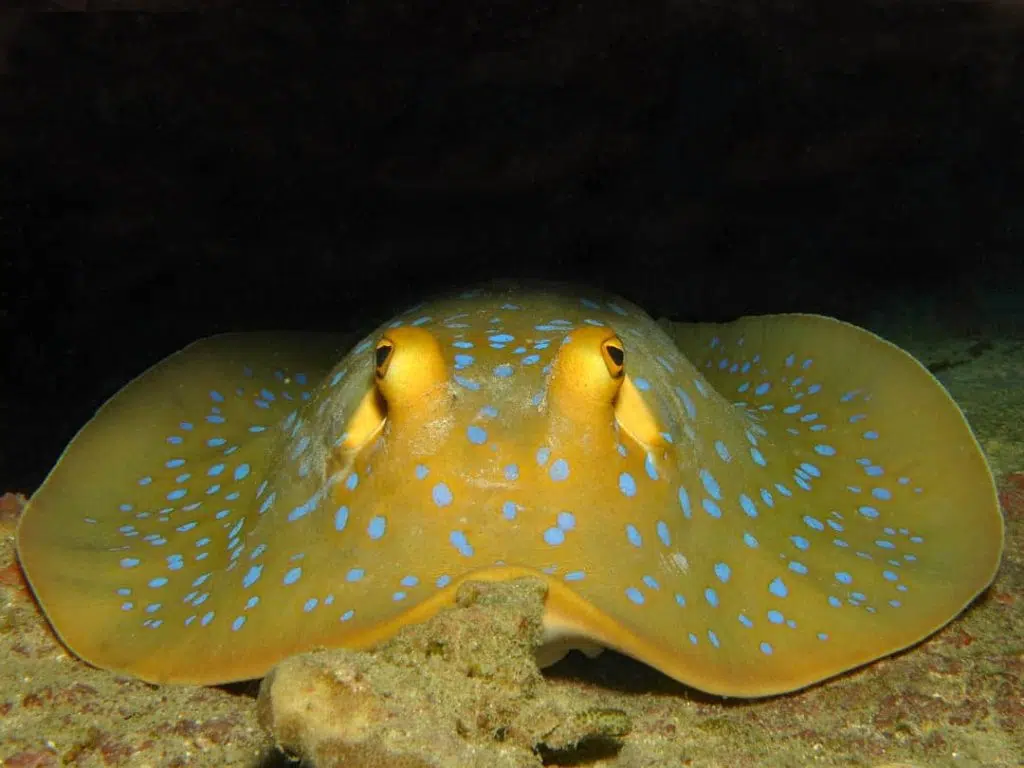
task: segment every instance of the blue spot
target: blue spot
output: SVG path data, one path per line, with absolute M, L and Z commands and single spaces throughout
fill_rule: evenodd
M 181 466 L 185 464 L 185 460 L 180 458 L 177 458 L 169 460 L 164 464 L 168 468 L 176 468 Z
M 502 506 L 502 511 L 503 517 L 507 520 L 513 520 L 516 516 L 518 507 L 513 501 L 505 501 Z
M 706 498 L 702 500 L 702 506 L 706 513 L 710 516 L 717 519 L 721 517 L 721 509 L 715 502 Z
M 646 379 L 642 378 L 637 378 L 633 380 L 633 382 L 637 389 L 641 391 L 646 391 L 650 389 L 651 385 Z
M 814 446 L 814 451 L 820 455 L 825 456 L 832 456 L 836 454 L 836 450 L 833 446 L 826 444 L 818 444 Z
M 455 368 L 457 370 L 461 370 L 473 364 L 475 359 L 472 355 L 466 354 L 457 354 L 454 356 Z
M 206 474 L 212 477 L 219 476 L 223 472 L 226 467 L 226 465 L 222 463 L 219 463 L 212 466 L 208 469 Z
M 759 646 L 760 651 L 766 655 L 771 655 L 773 652 L 773 647 L 770 643 L 766 642 L 761 642 Z
M 888 581 L 897 581 L 900 577 L 894 572 L 886 569 L 883 573 L 883 577 Z M 149 585 L 152 586 L 152 583 Z
M 303 608 L 304 612 L 310 612 L 315 609 L 319 601 L 315 598 L 309 598 L 304 604 Z
M 350 620 L 354 615 L 354 610 L 350 609 L 341 615 L 340 621 L 345 622 Z
M 731 575 L 731 568 L 724 562 L 715 563 L 714 570 L 716 575 L 722 583 L 727 583 Z
M 758 512 L 754 503 L 746 494 L 740 494 L 739 499 L 741 507 L 744 512 L 748 517 L 755 518 L 758 516 Z
M 626 529 L 627 538 L 633 546 L 638 547 L 642 546 L 642 538 L 639 532 L 635 526 L 631 524 L 627 524 Z
M 450 505 L 454 499 L 451 491 L 447 485 L 443 482 L 438 482 L 432 489 L 432 498 L 435 504 L 439 507 L 444 507 Z
M 860 506 L 857 511 L 863 516 L 870 519 L 876 519 L 879 515 L 878 511 L 876 508 L 869 506 Z
M 819 469 L 815 465 L 805 462 L 800 464 L 800 466 L 807 474 L 813 477 L 820 477 L 821 474 Z
M 550 457 L 551 450 L 546 447 L 542 447 L 537 450 L 536 455 L 536 461 L 539 466 L 546 464 Z
M 845 572 L 836 572 L 834 575 L 837 581 L 844 584 L 851 584 L 853 579 L 849 573 Z
M 863 433 L 863 437 L 866 439 L 873 440 L 877 439 L 879 436 L 878 431 L 870 430 Z
M 564 574 L 564 581 L 577 581 L 581 580 L 585 578 L 585 573 L 582 571 L 574 571 Z
M 656 465 L 655 464 L 653 455 L 649 452 L 646 455 L 644 464 L 646 473 L 651 480 L 658 480 L 659 476 Z
M 669 529 L 667 525 L 664 521 L 658 520 L 656 527 L 657 535 L 662 544 L 667 547 L 670 546 L 671 542 Z
M 208 626 L 212 621 L 215 616 L 215 611 L 209 611 L 205 614 L 204 614 L 200 620 L 201 626 Z
M 351 582 L 358 582 L 364 577 L 365 573 L 364 569 L 356 567 L 357 568 L 351 568 L 346 574 L 346 581 Z
M 692 513 L 692 509 L 687 491 L 682 487 L 680 487 L 678 494 L 679 503 L 685 517 L 690 518 Z
M 720 487 L 713 475 L 705 469 L 700 469 L 699 476 L 706 491 L 716 500 L 721 500 L 721 494 Z
M 452 346 L 457 348 L 464 349 L 469 349 L 474 347 L 474 345 L 471 341 L 459 340 L 452 343 Z
M 425 465 L 421 464 L 417 464 L 415 470 L 415 475 L 416 479 L 421 480 L 425 479 L 429 472 L 429 469 Z
M 575 529 L 575 517 L 571 512 L 563 511 L 558 513 L 557 518 L 557 525 L 562 529 L 567 531 Z
M 235 480 L 238 481 L 242 480 L 249 475 L 250 470 L 250 466 L 246 463 L 241 463 L 235 470 L 233 474 Z
M 545 530 L 543 536 L 544 541 L 549 545 L 556 546 L 564 543 L 565 537 L 564 532 L 559 528 L 553 527 Z
M 540 361 L 540 356 L 536 354 L 530 354 L 522 359 L 522 365 L 531 365 L 535 364 Z
M 628 587 L 625 591 L 627 598 L 635 604 L 642 605 L 645 601 L 643 594 L 637 589 L 633 587 Z
M 890 500 L 892 496 L 891 492 L 884 488 L 874 488 L 871 495 L 880 500 Z
M 718 607 L 719 602 L 716 591 L 711 587 L 705 589 L 704 595 L 707 602 L 711 607 Z
M 302 571 L 301 567 L 293 567 L 284 575 L 283 582 L 286 585 L 294 584 L 302 576 Z
M 153 579 L 148 582 L 148 586 L 152 588 L 158 588 L 163 586 L 168 583 L 168 579 L 164 577 L 158 577 Z
M 464 531 L 454 530 L 449 535 L 449 542 L 455 547 L 457 551 L 464 556 L 469 557 L 474 554 L 474 549 L 469 543 Z
M 803 518 L 803 522 L 808 526 L 815 530 L 821 531 L 824 530 L 824 524 L 815 518 L 809 515 L 805 515 Z
M 176 500 L 184 497 L 187 493 L 187 489 L 175 489 L 167 494 L 166 497 L 169 500 Z
M 140 560 L 137 558 L 122 558 L 120 561 L 120 565 L 124 568 L 134 568 L 140 564 Z
M 768 392 L 771 386 L 770 382 L 762 382 L 756 386 L 754 390 L 756 395 L 763 395 Z
M 507 363 L 503 363 L 494 368 L 493 374 L 499 378 L 507 378 L 513 375 L 514 369 L 512 365 Z
M 767 612 L 767 616 L 770 622 L 776 624 L 781 624 L 785 621 L 784 617 L 782 613 L 774 609 Z
M 435 583 L 438 588 L 444 588 L 451 580 L 450 576 L 446 575 L 441 575 L 436 579 Z
M 504 471 L 504 476 L 506 480 L 511 481 L 519 480 L 519 467 L 515 464 L 510 464 L 505 466 Z
M 263 565 L 254 565 L 249 570 L 244 578 L 242 583 L 245 588 L 251 587 L 259 578 L 263 569 Z
M 375 540 L 380 538 L 384 535 L 386 528 L 386 517 L 377 515 L 373 517 L 368 524 L 367 531 L 370 538 Z
M 750 450 L 750 455 L 754 462 L 760 466 L 766 466 L 767 463 L 763 455 L 758 448 L 752 447 Z
M 287 519 L 290 522 L 300 519 L 316 509 L 320 499 L 318 495 L 314 495 L 302 504 L 292 509 L 289 513 Z
M 259 513 L 263 514 L 272 506 L 276 499 L 276 491 L 270 493 L 262 503 L 259 509 Z
M 777 577 L 771 581 L 768 588 L 770 593 L 778 597 L 783 598 L 788 595 L 788 589 L 783 581 L 780 577 Z
M 346 527 L 349 514 L 349 510 L 347 506 L 343 505 L 338 508 L 335 514 L 335 519 L 334 524 L 337 531 L 342 531 Z
M 452 378 L 461 386 L 471 391 L 478 391 L 481 387 L 480 383 L 457 374 Z
M 618 483 L 620 491 L 627 497 L 631 497 L 635 496 L 637 489 L 635 481 L 629 473 L 624 472 L 620 474 Z
M 661 588 L 657 580 L 653 577 L 649 575 L 644 575 L 642 579 L 645 585 L 652 589 L 657 590 Z
M 551 466 L 549 472 L 550 478 L 554 481 L 563 481 L 567 479 L 569 475 L 569 467 L 568 462 L 564 459 L 557 459 Z
M 806 575 L 807 571 L 806 566 L 799 562 L 794 560 L 795 561 L 790 561 L 788 566 L 789 570 L 802 575 Z
M 487 440 L 487 431 L 476 425 L 472 425 L 467 428 L 467 435 L 470 442 L 477 445 L 483 445 Z
M 414 587 L 418 585 L 419 581 L 418 577 L 411 575 L 407 575 L 400 580 L 401 585 L 409 588 Z
M 891 542 L 883 539 L 879 539 L 874 542 L 878 547 L 886 549 L 893 549 L 895 545 Z
M 144 476 L 138 480 L 138 485 L 143 486 L 151 484 L 153 480 L 151 476 Z
M 809 541 L 805 538 L 799 535 L 795 535 L 790 537 L 790 541 L 800 550 L 807 550 L 809 547 Z
M 726 462 L 730 462 L 732 458 L 727 446 L 720 439 L 715 442 L 715 448 L 717 453 L 722 460 Z

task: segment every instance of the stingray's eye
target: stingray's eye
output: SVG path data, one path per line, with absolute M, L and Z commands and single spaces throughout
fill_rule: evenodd
M 604 341 L 601 346 L 602 355 L 609 374 L 614 379 L 619 379 L 624 373 L 624 348 L 621 341 L 616 335 Z
M 378 341 L 375 351 L 375 374 L 378 379 L 383 378 L 386 374 L 393 357 L 394 344 L 389 340 L 385 338 Z

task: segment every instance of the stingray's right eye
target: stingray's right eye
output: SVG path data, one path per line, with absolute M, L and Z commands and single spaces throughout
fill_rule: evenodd
M 385 338 L 380 340 L 377 345 L 375 351 L 375 374 L 379 380 L 385 376 L 393 356 L 394 345 L 391 341 Z
M 620 378 L 624 372 L 624 348 L 621 341 L 617 336 L 613 336 L 602 343 L 601 347 L 602 355 L 610 376 L 614 379 Z

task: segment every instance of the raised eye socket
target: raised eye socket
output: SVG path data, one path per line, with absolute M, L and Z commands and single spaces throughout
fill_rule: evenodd
M 602 355 L 610 376 L 614 379 L 620 378 L 624 372 L 624 360 L 625 352 L 621 341 L 617 337 L 613 337 L 603 342 L 601 346 Z
M 378 379 L 384 377 L 390 364 L 394 347 L 393 343 L 387 339 L 383 339 L 378 342 L 375 351 L 375 372 Z

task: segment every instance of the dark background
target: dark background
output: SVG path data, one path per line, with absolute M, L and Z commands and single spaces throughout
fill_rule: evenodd
M 212 12 L 180 14 L 9 14 L 0 16 L 0 341 L 4 357 L 0 395 L 0 490 L 33 491 L 67 442 L 101 402 L 147 366 L 198 337 L 225 330 L 292 329 L 364 330 L 422 294 L 497 276 L 573 279 L 621 293 L 658 315 L 713 321 L 762 312 L 812 311 L 866 323 L 873 312 L 930 303 L 944 332 L 958 336 L 991 334 L 990 293 L 1015 303 L 1024 280 L 1024 192 L 1021 145 L 1024 126 L 1024 13 L 1017 4 L 916 2 L 404 3 L 348 2 L 336 13 L 240 10 L 223 1 Z M 105 4 L 82 1 L 48 5 L 100 10 Z

